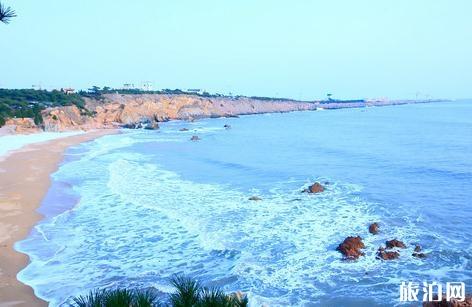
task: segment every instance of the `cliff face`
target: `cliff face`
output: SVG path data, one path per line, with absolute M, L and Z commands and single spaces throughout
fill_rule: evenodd
M 288 101 L 270 101 L 247 98 L 230 98 L 226 97 L 208 98 L 190 95 L 164 95 L 152 94 L 132 95 L 108 94 L 102 96 L 101 100 L 86 98 L 86 107 L 90 112 L 81 111 L 75 106 L 60 107 L 47 109 L 42 112 L 46 131 L 61 131 L 75 129 L 114 128 L 112 127 L 147 125 L 152 128 L 158 122 L 173 119 L 191 120 L 206 117 L 236 116 L 235 115 L 308 110 L 313 110 L 320 105 L 311 103 Z

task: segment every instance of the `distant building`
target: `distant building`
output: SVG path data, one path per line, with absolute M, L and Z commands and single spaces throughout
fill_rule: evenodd
M 187 89 L 186 92 L 190 93 L 201 94 L 204 92 L 202 89 Z
M 61 88 L 61 92 L 65 93 L 67 95 L 72 94 L 76 91 L 72 88 Z
M 144 91 L 151 91 L 153 90 L 153 86 L 152 82 L 146 81 L 147 82 L 143 82 L 142 89 Z
M 136 88 L 134 84 L 130 83 L 126 83 L 124 85 L 123 83 L 123 88 L 124 90 L 128 90 L 135 89 Z

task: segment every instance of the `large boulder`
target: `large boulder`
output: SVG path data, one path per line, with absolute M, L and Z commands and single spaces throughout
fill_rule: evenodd
M 365 246 L 360 236 L 354 237 L 349 237 L 345 238 L 343 242 L 337 247 L 337 250 L 343 254 L 344 258 L 344 259 L 348 259 L 352 260 L 357 259 L 365 254 L 360 250 L 366 247 Z
M 401 255 L 396 251 L 388 251 L 384 249 L 386 248 L 380 247 L 377 252 L 376 258 L 378 259 L 387 260 L 391 260 L 396 259 Z
M 319 183 L 320 182 L 315 182 L 315 183 L 311 185 L 306 189 L 303 190 L 303 192 L 310 193 L 320 193 L 324 191 L 325 190 L 324 186 Z
M 427 255 L 426 254 L 422 252 L 422 249 L 420 245 L 416 245 L 414 251 L 412 255 L 413 257 L 420 258 L 422 259 L 427 257 Z
M 386 241 L 386 247 L 389 248 L 406 248 L 406 245 L 401 241 L 394 239 L 392 240 Z
M 466 295 L 464 301 L 461 301 L 456 298 L 451 298 L 449 302 L 447 299 L 446 294 L 442 293 L 442 300 L 438 302 L 423 302 L 423 307 L 472 307 L 472 295 Z M 437 300 L 437 295 L 435 294 L 433 299 Z
M 159 126 L 157 120 L 153 119 L 145 118 L 143 118 L 133 122 L 128 122 L 122 125 L 123 128 L 132 129 L 140 129 L 155 130 L 159 129 Z
M 371 223 L 373 224 L 369 225 L 369 229 L 368 229 L 370 233 L 375 235 L 376 233 L 377 235 L 379 231 L 379 227 L 378 223 Z

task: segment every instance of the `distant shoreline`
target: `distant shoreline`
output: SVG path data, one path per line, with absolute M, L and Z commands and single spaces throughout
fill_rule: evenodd
M 41 124 L 36 124 L 32 118 L 11 118 L 6 121 L 6 125 L 0 129 L 0 134 L 31 133 L 43 131 L 59 132 L 77 130 L 85 130 L 111 128 L 136 128 L 157 129 L 160 122 L 172 120 L 187 120 L 191 121 L 202 118 L 231 117 L 242 115 L 291 112 L 296 111 L 309 111 L 327 109 L 356 108 L 375 106 L 385 106 L 424 103 L 446 102 L 450 100 L 323 100 L 309 102 L 286 99 L 276 99 L 263 97 L 227 96 L 209 96 L 186 94 L 162 94 L 132 93 L 128 94 L 112 93 L 107 93 L 94 96 L 82 96 L 83 104 L 48 107 L 41 111 Z

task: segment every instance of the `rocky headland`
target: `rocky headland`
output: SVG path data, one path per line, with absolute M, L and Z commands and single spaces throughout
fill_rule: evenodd
M 41 111 L 43 121 L 39 126 L 30 118 L 9 118 L 2 129 L 12 133 L 29 133 L 41 131 L 51 131 L 84 130 L 110 128 L 137 128 L 158 129 L 158 123 L 174 119 L 191 120 L 208 117 L 234 117 L 240 115 L 281 112 L 363 107 L 370 106 L 379 106 L 412 103 L 417 103 L 421 101 L 364 101 L 360 102 L 318 101 L 310 102 L 285 99 L 268 99 L 238 96 L 234 97 L 226 96 L 213 96 L 209 97 L 187 94 L 103 94 L 96 97 L 84 97 L 85 107 L 80 109 L 77 105 L 60 106 L 47 108 Z

